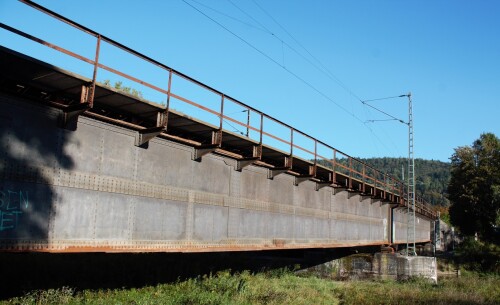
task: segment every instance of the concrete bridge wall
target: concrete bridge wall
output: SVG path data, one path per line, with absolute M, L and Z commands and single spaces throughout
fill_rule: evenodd
M 90 252 L 95 251 L 118 252 L 189 252 L 328 247 L 389 244 L 393 235 L 397 243 L 406 241 L 406 213 L 394 208 L 394 226 L 391 217 L 391 205 L 359 194 L 329 187 L 317 190 L 314 182 L 308 180 L 295 186 L 293 176 L 283 173 L 269 180 L 266 168 L 251 165 L 240 171 L 235 170 L 236 160 L 212 153 L 202 157 L 201 162 L 193 161 L 194 148 L 156 137 L 150 141 L 147 149 L 134 146 L 135 131 L 82 116 L 78 119 L 77 129 L 73 131 L 58 128 L 59 110 L 3 94 L 0 97 L 0 159 L 0 251 Z M 431 221 L 419 217 L 417 224 L 417 241 L 430 241 Z

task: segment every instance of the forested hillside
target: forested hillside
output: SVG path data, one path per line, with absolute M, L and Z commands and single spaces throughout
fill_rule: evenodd
M 415 176 L 417 193 L 423 196 L 430 204 L 435 205 L 448 206 L 449 202 L 446 196 L 447 187 L 450 179 L 450 163 L 432 160 L 415 159 Z M 400 179 L 402 176 L 402 167 L 404 167 L 405 177 L 406 178 L 408 167 L 408 162 L 406 158 L 371 158 L 367 159 L 361 159 L 362 161 L 372 165 L 379 170 L 386 172 L 391 175 Z

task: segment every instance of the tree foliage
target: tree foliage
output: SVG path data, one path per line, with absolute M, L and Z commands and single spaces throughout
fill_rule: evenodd
M 484 133 L 471 146 L 457 147 L 451 159 L 452 163 L 451 178 L 448 188 L 449 198 L 451 202 L 450 211 L 450 218 L 452 223 L 459 228 L 462 233 L 466 235 L 473 235 L 477 232 L 484 240 L 493 240 L 499 224 L 500 198 L 500 140 L 493 133 Z
M 426 160 L 417 158 L 419 159 L 415 159 L 415 181 L 416 193 L 426 199 L 426 201 L 432 205 L 446 207 L 450 204 L 447 198 L 447 188 L 450 177 L 450 163 L 434 160 Z M 378 158 L 360 159 L 363 161 L 379 170 L 399 179 L 402 179 L 402 171 L 404 168 L 405 174 L 405 178 L 407 179 L 406 174 L 408 170 L 408 158 L 385 158 Z
M 445 212 L 450 203 L 447 197 L 447 188 L 450 177 L 450 163 L 433 160 L 415 159 L 415 170 L 416 190 L 417 194 L 423 197 L 431 205 L 443 207 L 442 212 Z M 380 171 L 396 178 L 401 179 L 403 169 L 407 174 L 408 168 L 408 158 L 393 158 L 385 157 L 383 158 L 374 158 L 358 159 L 363 162 L 370 165 Z M 324 160 L 318 160 L 318 164 L 331 168 L 331 162 Z M 348 165 L 348 159 L 336 159 L 341 164 Z M 360 163 L 354 163 L 353 166 L 356 170 L 361 171 Z
M 120 81 L 115 82 L 114 85 L 115 86 L 111 85 L 111 84 L 110 80 L 104 80 L 102 84 L 109 87 L 114 87 L 116 89 L 121 92 L 123 92 L 138 98 L 142 98 L 143 96 L 142 92 L 135 89 L 131 87 L 125 86 L 122 85 L 124 84 Z

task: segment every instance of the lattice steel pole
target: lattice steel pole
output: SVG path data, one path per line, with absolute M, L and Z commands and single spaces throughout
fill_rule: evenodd
M 414 152 L 414 142 L 413 121 L 412 102 L 411 95 L 410 91 L 407 96 L 409 103 L 409 117 L 408 124 L 409 128 L 408 135 L 408 178 L 407 201 L 407 212 L 408 210 L 407 219 L 407 255 L 416 255 L 415 236 L 415 224 L 416 226 L 415 217 L 415 179 Z

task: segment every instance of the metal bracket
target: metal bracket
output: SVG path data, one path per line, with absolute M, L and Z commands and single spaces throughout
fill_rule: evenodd
M 149 141 L 157 136 L 166 129 L 165 128 L 164 126 L 158 126 L 160 127 L 156 127 L 148 128 L 140 130 L 136 133 L 135 142 L 135 146 L 139 146 L 140 147 L 142 146 Z
M 316 186 L 315 190 L 318 191 L 322 188 L 329 186 L 332 186 L 333 184 L 333 182 L 331 181 L 329 182 L 316 182 Z
M 90 104 L 87 102 L 83 103 L 80 103 L 68 106 L 63 109 L 63 111 L 61 119 L 61 127 L 67 129 L 68 129 L 70 123 L 73 123 L 77 121 L 79 115 L 90 109 Z
M 371 194 L 360 193 L 361 198 L 363 199 L 370 198 L 368 199 L 373 199 L 373 196 L 372 198 Z
M 219 146 L 222 145 L 222 130 L 218 130 L 216 131 L 212 131 L 212 143 L 219 145 Z
M 253 157 L 258 158 L 259 161 L 262 157 L 262 145 L 255 145 L 254 144 L 252 153 Z
M 200 162 L 203 156 L 213 152 L 214 151 L 218 148 L 219 148 L 219 144 L 209 144 L 205 145 L 201 145 L 196 147 L 194 147 L 193 155 L 192 156 L 192 160 Z
M 308 175 L 306 176 L 296 176 L 294 180 L 294 185 L 297 186 L 301 183 L 305 181 L 307 181 L 314 177 L 312 175 Z
M 268 179 L 272 179 L 276 176 L 283 173 L 287 172 L 290 168 L 288 167 L 284 167 L 280 168 L 274 167 L 276 168 L 269 168 L 268 171 Z
M 379 200 L 384 200 L 383 195 L 383 190 L 377 190 L 376 186 L 375 188 L 374 186 L 371 190 L 371 194 L 372 198 Z
M 309 168 L 309 175 L 314 176 L 312 177 L 316 177 L 317 170 L 317 166 L 316 164 L 314 165 L 310 165 Z
M 243 168 L 254 163 L 257 160 L 259 160 L 259 157 L 250 157 L 252 158 L 247 158 L 239 160 L 237 160 L 235 168 L 236 171 L 242 171 Z

